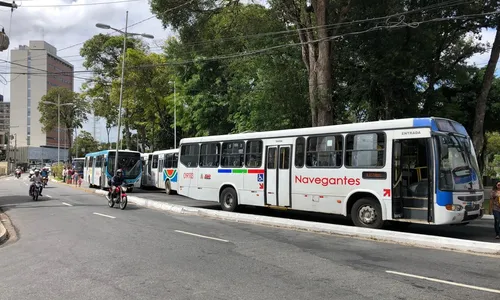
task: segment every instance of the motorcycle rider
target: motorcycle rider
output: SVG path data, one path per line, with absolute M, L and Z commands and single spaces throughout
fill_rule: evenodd
M 43 177 L 40 175 L 40 171 L 37 169 L 35 169 L 34 174 L 31 178 L 30 180 L 32 183 L 30 187 L 30 191 L 29 192 L 30 196 L 32 196 L 33 189 L 35 188 L 35 183 L 42 183 L 42 181 Z M 40 192 L 39 196 L 42 196 L 43 185 L 41 185 L 40 188 Z
M 40 171 L 40 175 L 43 177 L 47 177 L 48 179 L 48 172 L 46 168 L 43 168 L 41 172 Z
M 18 166 L 15 171 L 15 175 L 19 177 L 20 177 L 20 176 L 22 172 L 21 168 Z
M 116 187 L 120 186 L 124 183 L 124 179 L 122 170 L 120 169 L 118 169 L 115 176 L 111 179 L 109 184 L 111 187 L 110 192 L 109 190 L 107 198 L 110 199 L 111 199 L 111 194 L 116 188 Z

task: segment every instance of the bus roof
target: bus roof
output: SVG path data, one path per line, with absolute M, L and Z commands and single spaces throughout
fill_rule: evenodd
M 114 153 L 117 151 L 115 150 L 103 150 L 101 151 L 89 153 L 86 154 L 85 157 L 94 156 L 102 155 L 104 154 L 108 154 L 110 152 Z M 137 151 L 125 150 L 119 150 L 119 153 L 135 153 L 139 154 L 141 153 Z
M 431 117 L 423 118 L 412 118 L 388 120 L 377 121 L 337 125 L 324 126 L 304 128 L 279 130 L 274 131 L 242 133 L 224 135 L 212 136 L 185 138 L 181 140 L 180 144 L 191 143 L 216 141 L 229 140 L 256 139 L 300 136 L 304 136 L 333 133 L 345 133 L 372 130 L 402 129 L 409 128 L 422 128 L 427 127 L 434 131 L 449 132 L 453 132 L 468 136 L 467 132 L 461 124 L 455 121 L 443 118 Z
M 155 151 L 151 154 L 156 155 L 163 154 L 178 153 L 179 151 L 179 149 L 169 149 L 167 150 L 161 150 Z

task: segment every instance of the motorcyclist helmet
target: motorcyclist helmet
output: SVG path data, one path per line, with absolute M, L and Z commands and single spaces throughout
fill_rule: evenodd
M 122 175 L 123 174 L 122 169 L 118 169 L 117 171 L 117 175 Z
M 37 176 L 40 172 L 41 171 L 37 169 L 34 171 Z

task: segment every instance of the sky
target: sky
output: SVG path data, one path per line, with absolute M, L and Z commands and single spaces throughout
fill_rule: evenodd
M 0 59 L 10 61 L 10 50 L 17 48 L 21 45 L 28 45 L 30 40 L 44 40 L 59 49 L 57 54 L 74 65 L 75 70 L 85 70 L 82 65 L 83 60 L 79 55 L 81 44 L 96 34 L 111 32 L 94 27 L 96 23 L 104 23 L 116 28 L 123 28 L 125 24 L 125 12 L 129 10 L 129 25 L 152 17 L 148 0 L 17 0 L 18 8 L 12 14 L 12 19 L 10 9 L 5 7 L 0 8 L 0 25 L 4 27 L 6 32 L 10 38 L 10 49 L 0 53 Z M 174 35 L 171 30 L 163 28 L 161 22 L 155 17 L 130 28 L 130 32 L 152 34 L 155 38 L 151 40 L 145 39 L 153 52 L 161 51 L 160 47 L 166 39 Z M 95 128 L 96 138 L 105 142 L 107 138 L 104 120 L 95 122 Z M 482 67 L 487 64 L 489 57 L 489 51 L 473 57 L 468 61 Z M 0 80 L 0 93 L 4 95 L 4 101 L 10 101 L 10 86 L 4 80 Z M 495 30 L 486 30 L 482 32 L 482 41 L 492 44 L 495 36 Z M 89 121 L 85 124 L 83 130 L 94 133 L 94 121 L 91 116 Z M 10 64 L 0 61 L 0 73 L 7 73 L 10 69 Z M 75 91 L 79 92 L 84 79 L 78 79 L 74 80 Z M 111 141 L 116 139 L 116 130 L 112 130 L 110 137 Z M 4 75 L 7 82 L 11 80 L 10 75 Z M 78 74 L 79 77 L 88 77 L 89 75 Z M 265 1 L 257 0 L 261 3 Z

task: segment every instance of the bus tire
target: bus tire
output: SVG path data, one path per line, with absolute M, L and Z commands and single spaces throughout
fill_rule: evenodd
M 384 223 L 382 217 L 382 213 L 380 205 L 378 201 L 372 198 L 361 198 L 355 202 L 352 208 L 351 213 L 351 218 L 353 222 L 356 226 L 370 228 L 378 229 L 383 227 Z
M 220 202 L 221 208 L 225 211 L 234 212 L 236 209 L 238 205 L 238 201 L 236 191 L 231 187 L 228 187 L 224 188 L 220 195 Z
M 167 195 L 171 195 L 172 194 L 171 185 L 169 180 L 165 180 L 165 191 Z

